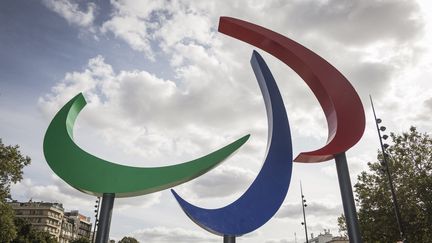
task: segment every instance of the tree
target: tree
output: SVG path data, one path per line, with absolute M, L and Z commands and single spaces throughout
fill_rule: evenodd
M 393 144 L 386 149 L 387 159 L 388 164 L 400 209 L 403 224 L 407 238 L 409 242 L 429 242 L 432 237 L 432 138 L 427 134 L 422 134 L 417 131 L 415 127 L 411 127 L 410 131 L 397 135 L 391 132 L 391 137 Z M 383 163 L 383 154 L 378 152 L 377 161 L 372 163 L 368 163 L 369 171 L 363 171 L 358 177 L 358 181 L 355 185 L 355 191 L 357 198 L 358 215 L 361 232 L 364 242 L 394 242 L 401 240 L 392 202 L 389 183 Z
M 20 151 L 18 145 L 12 146 L 5 146 L 0 138 L 0 201 L 10 197 L 10 187 L 11 183 L 15 183 L 19 182 L 22 178 L 22 173 L 23 175 L 22 169 L 31 163 L 31 159 L 27 156 L 23 156 Z
M 117 243 L 139 243 L 139 241 L 132 237 L 124 237 Z
M 12 208 L 0 199 L 0 242 L 9 242 L 16 237 L 17 233 L 16 228 L 14 224 L 14 212 Z
M 31 224 L 25 220 L 21 218 L 15 218 L 14 222 L 18 232 L 16 238 L 9 242 L 14 243 L 57 243 L 57 241 L 47 232 L 42 231 L 38 231 L 32 228 Z
M 74 240 L 69 243 L 91 243 L 89 239 L 85 238 L 80 238 L 75 240 Z
M 31 162 L 30 158 L 23 156 L 19 150 L 19 145 L 11 146 L 5 146 L 0 138 L 0 242 L 9 242 L 16 237 L 17 232 L 14 225 L 14 212 L 12 208 L 6 203 L 7 199 L 10 199 L 10 187 L 12 183 L 19 182 L 22 178 L 22 169 Z
M 348 236 L 347 231 L 346 219 L 343 213 L 340 217 L 338 217 L 337 221 L 339 229 L 339 231 L 338 229 L 340 235 L 344 237 L 347 237 Z

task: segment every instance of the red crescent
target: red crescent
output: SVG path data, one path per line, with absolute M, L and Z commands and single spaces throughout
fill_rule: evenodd
M 260 26 L 241 20 L 229 17 L 221 17 L 219 24 L 218 31 L 225 34 L 250 44 L 263 50 L 276 57 L 290 67 L 303 79 L 313 92 L 318 100 L 325 114 L 328 126 L 328 136 L 327 143 L 321 148 L 314 151 L 300 153 L 294 160 L 296 162 L 322 162 L 328 160 L 333 159 L 335 155 L 346 151 L 358 142 L 362 136 L 365 128 L 365 119 L 364 110 L 360 99 L 357 93 L 349 82 L 338 70 L 325 60 L 315 53 L 298 43 L 280 34 Z

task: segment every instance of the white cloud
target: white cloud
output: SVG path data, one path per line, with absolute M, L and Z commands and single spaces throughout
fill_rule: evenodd
M 142 242 L 164 243 L 169 242 L 187 243 L 192 242 L 201 242 L 205 243 L 214 242 L 220 242 L 221 238 L 208 233 L 195 231 L 177 227 L 173 228 L 159 227 L 155 227 L 153 228 L 148 228 L 139 230 L 131 234 L 135 237 L 135 238 Z
M 250 184 L 256 176 L 256 174 L 249 170 L 232 166 L 226 165 L 217 168 L 210 172 L 206 175 L 198 178 L 189 184 L 181 193 L 183 195 L 187 195 L 187 200 L 194 198 L 204 199 L 211 198 L 215 198 L 228 197 L 249 187 Z
M 115 36 L 124 40 L 133 49 L 139 51 L 144 52 L 150 60 L 154 60 L 154 55 L 151 46 L 151 41 L 148 35 L 147 30 L 148 26 L 146 22 L 142 21 L 135 17 L 131 16 L 117 16 L 104 23 L 100 30 L 104 33 L 113 32 Z
M 62 105 L 80 92 L 85 92 L 90 99 L 90 103 L 100 103 L 96 95 L 101 88 L 103 81 L 105 86 L 109 85 L 110 79 L 112 78 L 113 72 L 112 67 L 104 63 L 103 57 L 97 55 L 97 57 L 90 59 L 86 68 L 83 72 L 71 72 L 67 73 L 62 81 L 57 83 L 52 89 L 52 92 L 45 95 L 45 97 L 40 97 L 39 100 L 40 108 L 44 114 L 49 117 L 53 116 L 59 109 Z
M 375 0 L 357 1 L 348 1 L 331 0 L 329 1 L 299 1 L 287 7 L 289 12 L 278 12 L 279 17 L 284 14 L 284 19 L 295 19 L 295 26 L 300 29 L 308 29 L 308 32 L 312 32 L 321 38 L 328 38 L 349 45 L 357 45 L 364 46 L 379 41 L 390 41 L 405 42 L 416 38 L 421 31 L 424 25 L 419 10 L 418 2 L 412 1 L 401 0 L 393 1 L 389 0 L 379 1 Z
M 117 198 L 115 201 L 114 208 L 120 210 L 120 212 L 124 211 L 124 210 L 132 208 L 135 210 L 141 210 L 149 208 L 160 203 L 161 194 L 157 192 L 154 193 L 145 195 L 137 197 L 129 198 Z
M 213 25 L 207 15 L 207 13 L 202 13 L 198 10 L 189 8 L 191 6 L 180 4 L 173 4 L 171 11 L 172 16 L 163 22 L 161 28 L 155 32 L 155 37 L 160 38 L 162 42 L 161 44 L 168 48 L 184 41 L 190 41 L 204 45 L 211 44 L 214 33 L 212 29 Z
M 102 33 L 110 33 L 128 43 L 132 49 L 143 52 L 147 58 L 154 61 L 156 52 L 155 47 L 161 48 L 164 53 L 174 54 L 171 49 L 177 44 L 199 43 L 201 45 L 210 45 L 213 40 L 214 31 L 212 22 L 208 18 L 208 14 L 204 9 L 182 1 L 139 1 L 138 3 L 135 1 L 112 1 L 113 11 L 111 18 L 102 25 L 100 29 Z
M 342 210 L 342 205 L 333 205 L 328 203 L 320 202 L 307 202 L 307 207 L 305 208 L 307 216 L 322 217 L 339 217 L 343 209 Z M 296 220 L 302 218 L 302 208 L 301 204 L 294 204 L 290 203 L 288 204 L 284 204 L 280 209 L 276 215 L 277 218 L 284 218 Z
M 94 216 L 88 212 L 94 208 L 96 197 L 81 192 L 67 184 L 58 177 L 53 175 L 51 178 L 51 183 L 47 183 L 46 185 L 35 184 L 31 179 L 26 179 L 12 186 L 12 190 L 14 191 L 14 196 L 18 198 L 26 198 L 35 201 L 55 202 L 62 203 L 66 211 L 78 209 L 87 212 L 88 216 Z M 158 203 L 160 199 L 160 193 L 153 193 L 153 194 L 137 197 L 125 199 L 123 198 L 116 198 L 114 208 L 121 211 L 132 207 L 138 210 L 148 208 Z
M 12 188 L 15 192 L 16 197 L 21 198 L 26 198 L 34 200 L 32 201 L 37 201 L 54 202 L 63 203 L 64 207 L 69 210 L 78 209 L 88 208 L 92 207 L 92 204 L 95 197 L 90 196 L 80 192 L 61 181 L 57 177 L 52 177 L 52 184 L 42 185 L 34 184 L 31 179 L 25 179 L 19 183 L 15 184 Z
M 162 11 L 156 14 L 157 11 L 164 10 L 166 6 L 163 1 L 139 1 L 121 0 L 117 1 L 113 0 L 111 3 L 113 7 L 112 17 L 107 21 L 103 23 L 100 29 L 102 33 L 112 33 L 114 36 L 123 40 L 133 49 L 144 53 L 148 59 L 154 61 L 155 59 L 155 54 L 151 46 L 154 36 L 152 32 L 161 27 L 160 26 L 159 22 L 164 21 L 165 16 Z
M 81 10 L 79 4 L 73 0 L 42 0 L 42 2 L 46 7 L 55 12 L 66 20 L 69 24 L 76 25 L 80 27 L 91 27 L 95 18 L 96 5 L 93 3 L 87 3 L 86 7 L 86 11 Z
M 275 240 L 277 239 L 272 239 L 265 242 L 266 243 L 293 243 L 296 241 L 290 241 L 286 239 L 279 239 Z

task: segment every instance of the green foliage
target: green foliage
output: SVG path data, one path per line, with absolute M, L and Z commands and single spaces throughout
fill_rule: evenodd
M 139 241 L 132 237 L 124 237 L 117 243 L 139 243 Z
M 10 205 L 7 204 L 7 199 L 11 199 L 10 192 L 10 184 L 19 182 L 22 178 L 23 172 L 23 168 L 31 163 L 31 159 L 27 156 L 23 156 L 20 151 L 18 145 L 12 146 L 5 146 L 0 138 L 0 242 L 24 243 L 58 243 L 48 232 L 38 231 L 32 228 L 30 223 L 20 218 L 15 218 L 14 212 Z
M 91 243 L 89 239 L 85 238 L 81 238 L 77 239 L 69 242 L 72 243 Z
M 16 183 L 22 179 L 22 170 L 26 165 L 30 164 L 30 157 L 24 157 L 19 150 L 19 146 L 7 146 L 3 144 L 0 138 L 0 242 L 9 242 L 16 237 L 17 232 L 16 228 L 14 224 L 14 212 L 12 208 L 6 203 L 7 199 L 10 199 L 10 187 L 12 183 Z
M 339 218 L 338 216 L 337 222 L 339 229 L 339 231 L 338 229 L 340 235 L 346 237 L 348 236 L 347 232 L 346 219 L 344 215 L 342 214 Z
M 417 131 L 415 127 L 411 127 L 409 132 L 403 133 L 401 135 L 391 134 L 393 145 L 389 146 L 386 151 L 388 155 L 387 160 L 389 168 L 393 181 L 404 227 L 409 242 L 429 242 L 432 238 L 432 138 L 427 134 L 422 134 Z M 362 172 L 358 177 L 358 181 L 355 187 L 357 199 L 359 222 L 364 242 L 394 242 L 401 240 L 392 201 L 388 177 L 381 163 L 383 163 L 383 154 L 378 152 L 378 162 L 368 163 L 369 171 Z
M 14 224 L 14 212 L 12 208 L 7 204 L 0 200 L 0 242 L 9 242 L 16 237 L 17 233 L 16 228 Z
M 32 233 L 29 238 L 30 238 L 30 242 L 34 243 L 38 242 L 39 243 L 58 243 L 56 239 L 47 232 L 41 231 L 32 231 Z
M 10 197 L 10 187 L 11 183 L 15 183 L 21 180 L 23 174 L 22 170 L 25 166 L 30 164 L 31 160 L 28 156 L 24 157 L 19 150 L 19 145 L 11 146 L 5 146 L 0 138 L 0 201 Z
M 48 232 L 38 231 L 32 228 L 31 224 L 24 220 L 20 218 L 15 218 L 14 222 L 18 232 L 16 238 L 11 241 L 11 243 L 57 243 L 57 242 Z

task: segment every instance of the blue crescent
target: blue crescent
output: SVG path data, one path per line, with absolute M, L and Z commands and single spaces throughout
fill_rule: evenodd
M 292 170 L 292 145 L 289 124 L 282 98 L 275 81 L 270 71 L 262 57 L 254 50 L 251 60 L 251 64 L 261 90 L 264 100 L 267 113 L 268 125 L 268 141 L 266 154 L 266 158 L 258 175 L 251 185 L 243 195 L 232 203 L 224 207 L 216 209 L 206 209 L 195 206 L 186 201 L 182 198 L 173 190 L 171 190 L 180 206 L 190 219 L 203 228 L 215 234 L 223 236 L 239 236 L 251 232 L 265 224 L 277 211 L 284 200 L 288 190 L 291 178 Z

